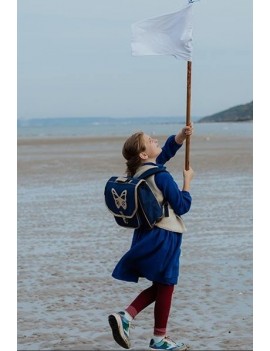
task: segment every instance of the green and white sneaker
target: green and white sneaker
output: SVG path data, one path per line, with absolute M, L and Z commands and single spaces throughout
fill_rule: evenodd
M 114 313 L 110 315 L 109 315 L 108 319 L 112 332 L 114 339 L 120 346 L 126 349 L 129 349 L 130 347 L 129 333 L 130 323 L 125 317 L 125 313 L 123 312 L 117 312 L 119 313 Z
M 155 339 L 151 339 L 149 347 L 150 347 L 150 350 L 166 350 L 181 351 L 185 351 L 189 349 L 189 347 L 185 344 L 183 343 L 177 344 L 172 340 L 168 337 L 164 337 L 160 342 L 155 343 L 154 340 Z

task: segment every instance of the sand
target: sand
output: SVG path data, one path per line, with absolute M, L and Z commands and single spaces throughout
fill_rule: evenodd
M 132 237 L 130 231 L 118 227 L 104 206 L 103 191 L 106 180 L 112 175 L 122 174 L 125 168 L 121 153 L 123 138 L 100 138 L 18 139 L 18 350 L 116 350 L 121 348 L 113 341 L 107 321 L 108 314 L 125 308 L 140 291 L 150 285 L 144 278 L 138 284 L 115 281 L 110 275 L 117 261 L 128 248 Z M 253 291 L 252 262 L 252 138 L 234 136 L 212 137 L 195 135 L 192 139 L 191 154 L 191 165 L 196 172 L 192 187 L 193 205 L 191 210 L 184 218 L 188 231 L 184 236 L 182 248 L 180 280 L 175 290 L 168 328 L 168 334 L 172 339 L 188 343 L 192 350 L 251 350 L 253 339 L 252 295 Z M 147 349 L 153 328 L 153 306 L 149 306 L 134 321 L 135 328 L 131 330 L 131 342 L 134 349 Z M 169 162 L 167 166 L 181 187 L 184 152 L 180 151 L 177 157 Z M 165 136 L 159 136 L 160 143 L 165 140 Z

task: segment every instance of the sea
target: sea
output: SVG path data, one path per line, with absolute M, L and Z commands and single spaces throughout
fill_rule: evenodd
M 185 117 L 143 117 L 139 118 L 133 117 L 124 118 L 110 117 L 71 117 L 69 118 L 57 118 L 19 119 L 17 123 L 17 134 L 18 138 L 28 138 L 67 137 L 94 136 L 98 137 L 111 136 L 127 136 L 139 130 L 142 130 L 151 135 L 165 135 L 174 134 L 177 130 L 185 125 Z M 194 116 L 193 121 L 196 126 L 196 135 L 204 135 L 211 136 L 213 135 L 252 136 L 253 130 L 253 123 L 249 122 L 227 123 L 229 122 L 219 123 L 197 123 L 199 118 Z

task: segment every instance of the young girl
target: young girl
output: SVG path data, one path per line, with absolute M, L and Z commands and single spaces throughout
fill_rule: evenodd
M 109 315 L 108 319 L 115 341 L 124 348 L 129 349 L 130 345 L 129 332 L 130 324 L 137 314 L 154 302 L 154 332 L 149 347 L 153 350 L 188 350 L 187 344 L 177 344 L 166 336 L 166 330 L 174 288 L 178 281 L 182 234 L 186 229 L 180 216 L 188 212 L 191 205 L 191 197 L 189 193 L 190 185 L 193 175 L 193 169 L 187 171 L 183 170 L 183 187 L 181 191 L 169 172 L 161 172 L 149 177 L 147 181 L 157 197 L 163 202 L 164 198 L 169 204 L 169 217 L 165 217 L 154 226 L 152 230 L 135 229 L 130 250 L 120 259 L 112 274 L 114 278 L 125 281 L 138 282 L 139 277 L 143 277 L 152 282 L 151 286 L 140 293 L 130 305 L 123 311 Z M 162 148 L 158 144 L 157 140 L 142 132 L 136 133 L 129 137 L 124 144 L 122 152 L 127 162 L 127 176 L 140 176 L 148 167 L 162 165 L 172 158 L 180 148 L 187 136 L 192 134 L 192 126 L 186 126 L 176 135 L 170 136 Z

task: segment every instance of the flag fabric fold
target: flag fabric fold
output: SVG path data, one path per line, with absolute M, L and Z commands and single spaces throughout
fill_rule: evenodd
M 131 45 L 132 51 L 132 55 L 136 56 L 151 55 L 171 55 L 177 58 L 181 58 L 187 61 L 192 61 L 192 4 L 190 4 L 182 10 L 169 14 L 136 22 L 132 26 L 132 40 Z

